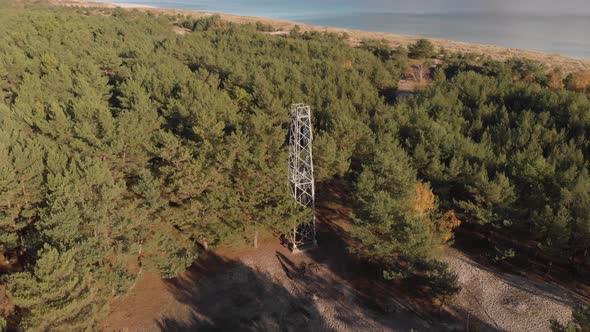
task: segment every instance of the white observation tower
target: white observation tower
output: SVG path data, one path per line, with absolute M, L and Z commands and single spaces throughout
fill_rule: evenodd
M 286 235 L 291 251 L 295 253 L 307 250 L 317 246 L 316 235 L 315 200 L 315 189 L 313 171 L 312 142 L 313 138 L 311 122 L 311 113 L 310 106 L 302 104 L 293 104 L 290 110 L 291 122 L 289 134 L 289 179 L 292 197 L 304 208 L 312 210 L 312 217 L 305 220 L 299 220 L 295 222 L 291 231 Z

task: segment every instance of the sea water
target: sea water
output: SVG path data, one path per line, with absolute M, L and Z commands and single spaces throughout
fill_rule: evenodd
M 110 0 L 114 2 L 148 5 L 165 8 L 173 8 L 263 17 L 290 20 L 313 25 L 326 26 L 437 38 L 534 50 L 552 54 L 559 54 L 590 59 L 590 0 L 404 0 L 205 0 L 186 0 L 182 1 L 166 0 L 155 1 L 147 0 Z

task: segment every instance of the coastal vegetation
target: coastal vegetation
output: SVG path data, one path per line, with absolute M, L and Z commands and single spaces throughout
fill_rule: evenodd
M 375 278 L 414 280 L 441 303 L 458 290 L 457 278 L 440 258 L 442 253 L 464 229 L 484 234 L 487 253 L 501 262 L 520 257 L 540 260 L 546 264 L 567 266 L 581 278 L 588 277 L 590 240 L 590 102 L 586 73 L 576 73 L 563 77 L 534 62 L 518 59 L 502 62 L 475 55 L 444 54 L 427 41 L 393 49 L 381 41 L 364 41 L 358 48 L 348 45 L 346 35 L 295 30 L 277 37 L 268 33 L 274 29 L 264 24 L 233 25 L 215 16 L 199 19 L 142 13 L 137 11 L 31 6 L 23 10 L 0 2 L 0 244 L 2 280 L 17 308 L 6 320 L 29 331 L 97 330 L 110 297 L 127 293 L 144 271 L 158 272 L 164 279 L 180 275 L 206 249 L 241 240 L 249 246 L 257 226 L 282 235 L 303 212 L 291 201 L 287 181 L 288 105 L 302 100 L 313 106 L 315 176 L 326 187 L 336 180 L 346 183 L 354 202 L 351 253 L 381 268 Z M 399 80 L 415 65 L 428 85 L 408 98 L 397 94 Z M 191 33 L 177 34 L 172 27 L 187 29 Z

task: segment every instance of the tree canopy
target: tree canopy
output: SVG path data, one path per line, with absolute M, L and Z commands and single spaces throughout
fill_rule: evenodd
M 144 270 L 156 272 L 166 279 L 180 274 L 196 259 L 201 248 L 243 239 L 250 241 L 254 225 L 261 225 L 280 235 L 303 213 L 290 198 L 287 182 L 287 157 L 288 105 L 303 101 L 313 106 L 316 177 L 322 183 L 344 178 L 353 189 L 355 254 L 380 265 L 387 279 L 419 275 L 442 300 L 457 289 L 456 280 L 435 253 L 453 240 L 453 230 L 464 223 L 478 223 L 538 243 L 539 250 L 557 260 L 564 254 L 573 261 L 590 248 L 590 100 L 584 92 L 567 90 L 567 79 L 559 85 L 535 63 L 515 60 L 504 63 L 456 56 L 435 72 L 433 84 L 413 97 L 401 99 L 394 93 L 409 56 L 404 48 L 392 49 L 378 41 L 365 41 L 361 47 L 351 47 L 342 34 L 293 31 L 287 36 L 269 35 L 267 25 L 231 25 L 215 16 L 199 19 L 108 9 L 30 7 L 25 10 L 0 3 L 0 131 L 0 249 L 5 257 L 18 257 L 23 271 L 6 273 L 3 278 L 21 311 L 21 327 L 33 330 L 93 329 L 103 314 L 109 295 L 124 294 Z M 430 57 L 434 52 L 423 41 L 409 49 L 413 57 Z M 174 24 L 192 32 L 175 34 Z

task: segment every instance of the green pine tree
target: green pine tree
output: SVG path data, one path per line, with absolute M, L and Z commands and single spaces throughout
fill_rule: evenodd
M 71 250 L 62 253 L 46 244 L 38 253 L 38 258 L 32 271 L 16 273 L 8 277 L 8 289 L 16 305 L 23 309 L 23 316 L 20 326 L 26 331 L 93 331 L 98 328 L 100 319 L 103 312 L 104 303 L 98 295 L 96 286 L 92 282 L 91 275 L 78 265 L 76 260 L 77 250 Z

